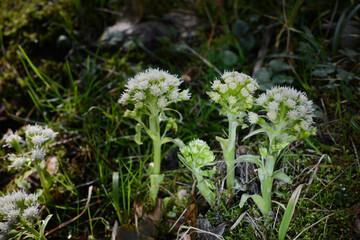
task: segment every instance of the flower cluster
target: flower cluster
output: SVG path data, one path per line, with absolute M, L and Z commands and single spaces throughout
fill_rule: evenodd
M 25 133 L 27 143 L 32 147 L 36 148 L 40 148 L 50 141 L 54 140 L 56 136 L 58 133 L 47 127 L 43 127 L 39 125 L 35 124 L 37 125 L 27 125 Z
M 31 163 L 35 161 L 39 161 L 43 160 L 46 154 L 46 144 L 54 140 L 58 133 L 47 127 L 43 127 L 39 125 L 27 125 L 25 132 L 26 144 L 29 151 L 24 153 L 23 149 L 25 141 L 19 136 L 17 132 L 13 133 L 10 129 L 8 134 L 3 137 L 6 143 L 4 146 L 10 147 L 14 147 L 18 154 L 10 154 L 8 160 L 12 163 L 8 166 L 12 169 L 20 169 L 27 165 L 31 165 Z
M 15 225 L 18 220 L 18 217 L 22 217 L 28 221 L 32 221 L 37 218 L 39 212 L 39 208 L 38 197 L 34 194 L 28 194 L 23 191 L 14 191 L 13 193 L 0 197 L 0 239 L 3 239 L 6 235 Z
M 292 88 L 286 87 L 275 87 L 262 94 L 256 99 L 256 103 L 261 106 L 266 110 L 266 118 L 275 124 L 284 124 L 292 130 L 298 133 L 302 132 L 306 132 L 310 134 L 314 134 L 316 130 L 312 125 L 313 125 L 314 110 L 312 101 L 308 100 L 307 96 L 302 92 L 300 92 Z M 253 125 L 259 121 L 259 116 L 254 113 L 249 116 L 249 120 Z
M 210 148 L 205 141 L 198 139 L 196 139 L 192 141 L 187 145 L 181 148 L 180 147 L 180 152 L 183 157 L 183 159 L 186 163 L 186 164 L 191 166 L 195 165 L 195 169 L 215 161 L 215 157 L 213 153 L 210 149 Z
M 254 99 L 253 94 L 259 87 L 258 83 L 248 75 L 234 71 L 232 72 L 226 72 L 221 76 L 221 80 L 215 80 L 212 84 L 212 89 L 215 91 L 207 93 L 214 102 L 219 103 L 222 107 L 221 114 L 225 115 L 229 112 L 242 118 L 246 109 L 250 109 L 254 103 Z
M 10 147 L 8 148 L 14 147 L 12 148 L 17 148 L 20 143 L 23 143 L 23 139 L 18 135 L 17 130 L 14 134 L 12 130 L 9 130 L 7 134 L 5 135 L 4 139 L 6 143 L 4 146 L 5 147 Z
M 190 97 L 188 90 L 180 91 L 179 86 L 182 82 L 180 79 L 175 76 L 168 73 L 168 72 L 157 69 L 152 69 L 150 68 L 145 71 L 138 74 L 133 78 L 130 79 L 125 86 L 126 88 L 125 92 L 122 95 L 118 102 L 123 105 L 132 104 L 134 105 L 134 111 L 127 111 L 125 115 L 134 116 L 139 112 L 146 112 L 146 109 L 150 111 L 155 108 L 158 109 L 162 109 L 166 107 L 170 104 L 184 100 L 188 100 Z

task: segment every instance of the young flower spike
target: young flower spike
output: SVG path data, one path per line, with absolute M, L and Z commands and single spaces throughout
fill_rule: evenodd
M 124 116 L 137 120 L 135 140 L 138 144 L 141 144 L 141 129 L 145 129 L 145 132 L 149 135 L 153 142 L 153 156 L 154 166 L 150 176 L 151 187 L 150 190 L 150 195 L 153 205 L 155 202 L 159 186 L 163 182 L 164 175 L 160 174 L 161 156 L 161 145 L 172 140 L 166 136 L 166 132 L 171 129 L 177 129 L 176 124 L 171 117 L 166 116 L 166 112 L 171 111 L 169 107 L 172 103 L 176 103 L 185 100 L 189 100 L 190 94 L 188 90 L 180 90 L 179 87 L 182 82 L 179 78 L 162 70 L 149 68 L 145 71 L 138 74 L 133 78 L 130 79 L 125 86 L 125 90 L 118 101 L 122 106 L 130 105 L 130 109 L 125 110 Z M 166 127 L 164 133 L 160 134 L 161 129 L 160 126 L 161 121 L 167 121 Z M 143 121 L 143 118 L 148 118 L 147 121 Z
M 220 142 L 227 167 L 227 188 L 229 189 L 235 187 L 235 177 L 234 168 L 235 152 L 236 130 L 239 125 L 246 127 L 243 123 L 243 119 L 246 115 L 246 113 L 253 105 L 255 101 L 253 95 L 254 93 L 259 87 L 258 83 L 248 75 L 234 71 L 230 72 L 226 72 L 221 76 L 220 80 L 215 80 L 212 84 L 213 91 L 207 93 L 211 99 L 213 101 L 221 105 L 220 114 L 227 116 L 229 122 L 228 135 L 228 139 L 223 139 L 217 136 L 217 140 Z M 249 117 L 250 121 L 256 122 L 256 115 L 250 115 Z
M 193 173 L 196 178 L 198 182 L 197 186 L 200 192 L 211 206 L 215 205 L 216 196 L 213 191 L 215 188 L 210 178 L 215 172 L 215 169 L 209 170 L 204 170 L 201 168 L 214 164 L 215 157 L 213 153 L 207 143 L 199 139 L 195 139 L 186 145 L 180 148 L 179 158 L 189 170 Z

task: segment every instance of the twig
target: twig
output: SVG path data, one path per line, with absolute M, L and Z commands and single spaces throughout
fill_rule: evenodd
M 169 234 L 171 232 L 174 227 L 175 227 L 182 217 L 186 212 L 188 209 L 189 208 L 186 208 L 179 217 L 174 224 L 173 224 L 168 232 Z
M 330 214 L 324 217 L 308 227 L 302 230 L 293 240 L 296 240 L 301 234 L 309 229 L 319 223 L 325 219 L 326 219 L 335 214 L 336 213 L 331 213 L 333 214 Z
M 352 146 L 353 146 L 357 162 L 358 166 L 359 174 L 360 172 L 360 162 L 357 150 L 352 137 L 350 137 L 351 143 L 352 141 Z
M 63 223 L 47 232 L 44 236 L 46 237 L 48 235 L 60 229 L 76 220 L 82 216 L 86 211 L 90 203 L 93 187 L 94 186 L 90 186 L 88 190 L 88 196 L 86 204 L 83 211 L 77 216 L 64 223 Z
M 183 228 L 187 229 L 183 236 L 178 240 L 181 240 L 182 240 L 186 233 L 187 234 L 190 230 L 194 230 L 199 233 L 202 233 L 211 235 L 217 238 L 218 239 L 224 240 L 224 238 L 220 235 L 213 233 L 212 232 L 203 230 L 195 227 L 181 226 L 178 231 L 177 238 L 178 239 L 179 233 L 182 228 Z
M 189 51 L 200 59 L 207 65 L 212 68 L 220 75 L 221 75 L 221 71 L 212 64 L 206 59 L 199 54 L 197 52 L 184 42 L 182 42 L 183 46 L 185 46 Z
M 241 221 L 247 213 L 247 211 L 245 211 L 245 212 L 240 215 L 240 216 L 232 226 L 230 229 L 231 232 L 234 228 L 235 230 L 235 228 Z

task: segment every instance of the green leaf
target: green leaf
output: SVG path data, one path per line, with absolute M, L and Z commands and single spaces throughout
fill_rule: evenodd
M 243 207 L 248 198 L 252 198 L 262 213 L 265 212 L 265 203 L 263 199 L 260 195 L 256 194 L 252 195 L 247 194 L 243 194 L 241 198 L 240 204 L 239 204 L 241 209 Z
M 286 233 L 293 215 L 295 210 L 295 207 L 299 198 L 301 192 L 301 188 L 305 185 L 301 184 L 296 189 L 289 200 L 287 207 L 279 229 L 279 240 L 284 240 L 286 235 Z
M 172 139 L 172 142 L 178 146 L 180 148 L 184 147 L 186 145 L 184 143 L 181 139 L 177 138 L 176 139 Z
M 53 215 L 51 214 L 49 215 L 44 219 L 46 220 L 41 220 L 40 229 L 40 240 L 42 236 L 43 237 L 45 233 L 45 229 L 48 223 Z
M 241 38 L 242 37 L 248 33 L 249 32 L 249 28 L 248 24 L 244 21 L 240 20 L 236 20 L 232 27 L 232 32 L 236 35 Z
M 236 159 L 235 159 L 234 163 L 245 162 L 253 163 L 259 165 L 257 166 L 263 167 L 263 164 L 259 157 L 252 155 L 241 155 L 241 156 Z
M 166 143 L 174 141 L 173 140 L 173 139 L 169 137 L 166 137 L 161 140 L 161 145 Z
M 136 130 L 135 138 L 135 142 L 140 145 L 142 144 L 141 137 L 141 131 L 143 127 L 142 124 L 138 123 L 137 124 L 135 128 Z
M 206 177 L 210 177 L 209 178 L 215 174 L 216 170 L 215 166 L 213 169 L 209 170 L 204 170 L 199 172 L 199 175 Z
M 257 134 L 266 132 L 266 130 L 262 128 L 259 129 L 254 131 L 253 131 L 247 135 L 243 138 L 243 141 L 248 138 L 252 136 Z
M 16 178 L 15 181 L 16 184 L 18 185 L 23 181 L 29 176 L 36 171 L 34 170 L 36 169 L 31 169 L 27 171 L 23 174 L 21 174 L 23 175 L 19 177 L 21 178 Z
M 112 203 L 115 210 L 117 214 L 118 218 L 120 222 L 121 223 L 122 223 L 122 219 L 120 213 L 120 201 L 119 184 L 119 172 L 113 172 L 112 179 Z
M 220 142 L 221 147 L 223 151 L 227 151 L 228 145 L 228 140 L 220 137 L 216 137 L 216 139 L 219 143 Z
M 225 50 L 219 54 L 221 55 L 219 56 L 224 64 L 228 66 L 232 66 L 236 64 L 238 61 L 238 56 L 233 52 L 229 50 Z
M 282 61 L 278 60 L 274 59 L 276 60 L 271 60 L 269 63 L 269 67 L 276 72 L 287 71 L 287 70 L 291 70 L 291 66 L 288 64 Z
M 278 179 L 285 182 L 289 184 L 292 184 L 292 181 L 290 177 L 286 174 L 280 170 L 276 170 L 278 171 L 275 171 L 271 177 L 277 179 Z

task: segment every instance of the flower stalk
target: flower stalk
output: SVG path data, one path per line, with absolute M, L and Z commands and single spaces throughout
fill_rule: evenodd
M 118 102 L 123 105 L 133 105 L 133 110 L 127 109 L 124 116 L 137 120 L 135 140 L 136 144 L 142 144 L 141 137 L 141 131 L 143 128 L 150 137 L 153 145 L 153 169 L 149 167 L 150 187 L 150 196 L 152 204 L 154 205 L 158 194 L 159 186 L 163 181 L 164 176 L 161 172 L 161 162 L 162 158 L 161 149 L 162 145 L 173 140 L 165 135 L 169 129 L 177 130 L 175 119 L 167 116 L 165 112 L 173 111 L 177 112 L 181 118 L 181 114 L 167 106 L 173 103 L 189 99 L 190 95 L 187 90 L 180 91 L 179 87 L 181 80 L 174 76 L 164 71 L 156 69 L 149 69 L 144 72 L 138 74 L 127 82 L 125 91 L 122 95 Z M 161 121 L 167 121 L 164 132 L 161 131 Z
M 225 115 L 228 119 L 228 139 L 224 139 L 220 137 L 215 137 L 220 143 L 227 169 L 227 174 L 226 185 L 228 189 L 233 189 L 235 187 L 235 176 L 234 165 L 236 145 L 236 131 L 238 126 L 247 127 L 243 122 L 243 119 L 246 115 L 246 111 L 252 107 L 254 102 L 253 94 L 257 90 L 259 86 L 256 81 L 246 74 L 235 72 L 226 72 L 221 76 L 221 80 L 215 80 L 212 84 L 212 88 L 214 91 L 206 93 L 210 96 L 211 100 L 221 105 L 220 114 Z
M 316 128 L 312 127 L 313 121 L 313 111 L 312 102 L 308 100 L 305 94 L 297 91 L 292 88 L 282 87 L 275 87 L 265 93 L 261 94 L 257 100 L 257 104 L 266 111 L 266 115 L 260 116 L 255 113 L 249 113 L 249 122 L 252 124 L 259 124 L 260 128 L 248 134 L 244 139 L 260 133 L 265 133 L 268 139 L 268 146 L 260 148 L 261 161 L 257 156 L 245 155 L 239 157 L 235 162 L 252 162 L 259 166 L 257 170 L 261 185 L 261 196 L 256 194 L 254 195 L 243 194 L 240 203 L 240 208 L 244 205 L 248 198 L 252 198 L 264 216 L 269 216 L 271 209 L 271 201 L 272 187 L 274 179 L 278 179 L 287 183 L 291 184 L 291 178 L 282 171 L 278 170 L 274 171 L 275 167 L 276 161 L 281 161 L 280 154 L 286 147 L 298 139 L 305 138 L 316 133 Z

